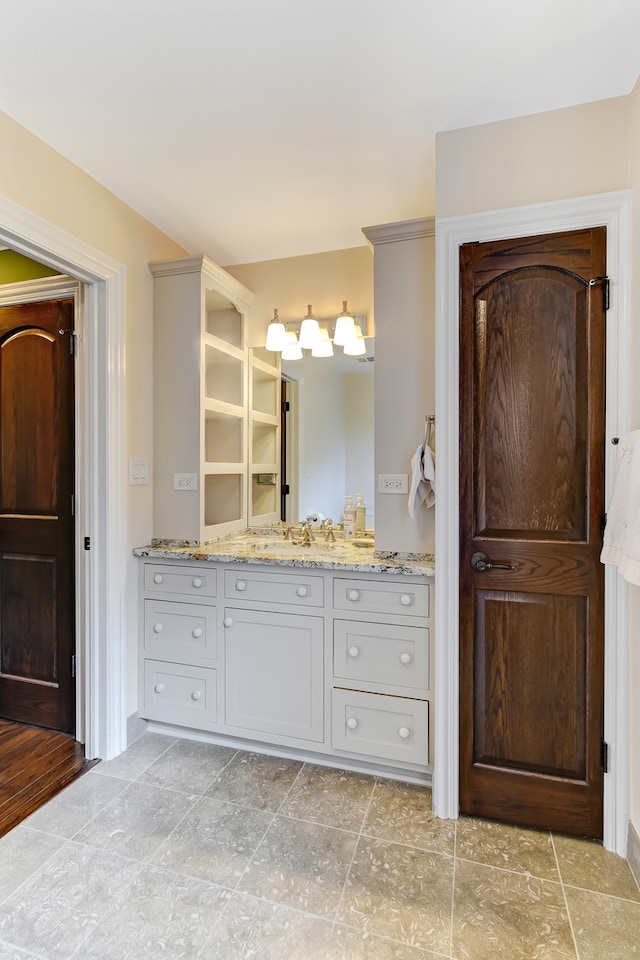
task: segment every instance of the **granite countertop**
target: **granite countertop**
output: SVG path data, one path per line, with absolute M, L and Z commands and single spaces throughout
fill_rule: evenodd
M 435 572 L 435 560 L 432 554 L 375 553 L 373 535 L 356 540 L 349 540 L 337 533 L 335 542 L 326 542 L 324 533 L 314 529 L 315 539 L 308 545 L 284 538 L 282 529 L 253 528 L 242 533 L 207 542 L 152 540 L 151 544 L 133 550 L 134 555 L 140 558 L 231 563 L 314 569 L 319 569 L 418 576 L 433 576 Z

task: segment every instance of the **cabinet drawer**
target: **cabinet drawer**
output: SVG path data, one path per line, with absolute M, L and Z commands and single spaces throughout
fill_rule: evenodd
M 352 681 L 381 683 L 427 691 L 429 687 L 429 631 L 427 627 L 405 626 L 338 620 L 334 624 L 334 676 Z
M 187 661 L 211 661 L 216 659 L 216 607 L 155 599 L 145 599 L 144 604 L 144 647 L 146 656 L 181 662 Z
M 332 690 L 332 744 L 335 749 L 396 761 L 418 764 L 428 764 L 428 702 L 340 689 Z
M 202 596 L 211 597 L 216 597 L 216 586 L 217 572 L 215 567 L 199 566 L 176 566 L 157 564 L 144 564 L 144 576 L 145 592 L 153 591 L 168 594 L 179 594 L 194 597 Z
M 322 607 L 324 602 L 324 580 L 320 577 L 308 576 L 303 573 L 284 574 L 256 573 L 246 569 L 238 571 L 226 569 L 224 582 L 225 598 L 236 601 L 243 600 L 280 605 L 286 604 L 310 607 Z
M 149 719 L 197 728 L 210 729 L 215 725 L 217 717 L 216 671 L 212 669 L 175 664 L 163 661 L 144 660 L 144 716 Z
M 380 613 L 424 618 L 429 616 L 429 585 L 424 583 L 393 583 L 375 580 L 352 580 L 335 578 L 334 583 L 334 608 L 357 613 Z

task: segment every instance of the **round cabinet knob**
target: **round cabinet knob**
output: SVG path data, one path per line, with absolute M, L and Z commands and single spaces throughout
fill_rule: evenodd
M 156 573 L 153 579 L 155 584 L 161 584 L 163 581 L 163 577 L 160 573 Z
M 349 729 L 353 730 L 357 729 L 358 725 L 358 723 L 357 719 L 351 717 L 347 719 L 347 724 L 346 724 Z
M 194 628 L 192 632 L 192 636 L 197 639 L 201 637 L 203 632 L 201 628 L 197 627 L 195 628 Z
M 404 606 L 406 606 L 411 605 L 412 601 L 412 597 L 408 594 L 403 594 L 400 598 L 400 603 Z
M 308 587 L 304 586 L 299 586 L 296 591 L 297 596 L 302 598 L 307 596 L 309 592 Z
M 192 581 L 192 584 L 194 588 L 198 588 L 202 587 L 203 583 L 203 579 L 199 577 L 195 577 Z
M 348 655 L 353 658 L 355 658 L 359 656 L 360 655 L 360 651 L 359 647 L 355 646 L 350 646 L 348 650 Z
M 235 586 L 236 590 L 241 592 L 246 590 L 246 582 L 241 580 L 237 581 Z
M 353 589 L 355 590 L 349 590 L 348 593 L 348 599 L 352 601 L 356 601 L 358 600 L 360 595 L 358 590 Z
M 231 627 L 233 624 L 233 619 L 230 617 L 225 617 L 223 622 L 225 627 Z
M 191 695 L 192 700 L 197 701 L 201 698 L 201 691 L 199 690 L 194 690 Z
M 163 692 L 164 690 L 164 684 L 160 683 L 156 683 L 154 687 L 154 691 L 159 694 Z
M 411 664 L 413 659 L 411 654 L 406 652 L 401 653 L 399 658 L 401 663 L 406 664 Z
M 155 623 L 153 627 L 153 629 L 154 633 L 158 634 L 162 632 L 163 628 L 163 624 L 161 623 Z
M 399 736 L 403 739 L 407 739 L 411 736 L 411 732 L 409 728 L 405 727 L 401 727 L 398 731 Z

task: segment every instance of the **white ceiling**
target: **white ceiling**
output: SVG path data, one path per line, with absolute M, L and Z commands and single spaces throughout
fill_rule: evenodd
M 0 11 L 0 108 L 93 176 L 193 254 L 204 253 L 225 265 L 363 245 L 362 227 L 434 214 L 435 132 L 630 93 L 640 70 L 640 0 L 55 0 L 2 0 Z

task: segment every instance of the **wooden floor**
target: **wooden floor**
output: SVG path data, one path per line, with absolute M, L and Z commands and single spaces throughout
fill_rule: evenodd
M 13 828 L 93 764 L 85 761 L 84 746 L 68 735 L 0 719 L 0 837 Z

